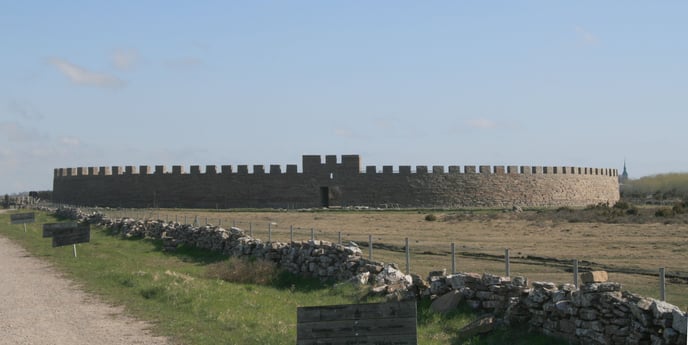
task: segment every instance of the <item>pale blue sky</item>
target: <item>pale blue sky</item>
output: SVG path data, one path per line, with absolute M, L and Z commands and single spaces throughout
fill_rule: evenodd
M 300 164 L 302 154 L 360 154 L 364 165 L 555 165 L 621 168 L 625 156 L 632 178 L 667 172 L 688 171 L 688 156 L 684 155 L 688 122 L 688 1 L 273 1 L 0 1 L 0 193 L 51 189 L 54 167 L 133 165 Z

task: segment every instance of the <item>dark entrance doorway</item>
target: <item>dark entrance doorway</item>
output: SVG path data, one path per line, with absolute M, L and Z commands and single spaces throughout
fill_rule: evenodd
M 321 207 L 329 207 L 330 205 L 330 194 L 329 187 L 325 186 L 324 187 L 320 187 L 320 193 Z

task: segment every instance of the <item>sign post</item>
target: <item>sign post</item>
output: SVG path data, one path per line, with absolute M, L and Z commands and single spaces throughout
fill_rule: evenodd
M 305 345 L 328 344 L 336 345 L 357 344 L 382 344 L 417 345 L 417 313 L 415 300 L 410 302 L 397 302 L 374 304 L 363 304 L 303 307 L 297 308 L 297 345 Z
M 35 222 L 35 215 L 34 211 L 29 213 L 22 213 L 14 214 L 10 215 L 11 220 L 11 224 L 24 224 L 24 229 L 27 233 L 27 229 L 26 224 Z
M 43 225 L 43 237 L 45 238 L 52 237 L 52 246 L 55 247 L 64 246 L 72 244 L 73 246 L 73 252 L 75 259 L 77 256 L 76 243 L 83 243 L 90 242 L 90 225 L 82 223 L 79 224 L 71 222 L 73 223 L 51 223 Z

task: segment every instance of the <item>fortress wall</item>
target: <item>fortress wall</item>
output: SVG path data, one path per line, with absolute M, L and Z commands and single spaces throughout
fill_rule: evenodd
M 268 171 L 261 165 L 248 166 L 239 164 L 236 169 L 224 164 L 219 171 L 215 165 L 190 166 L 188 171 L 182 166 L 172 166 L 170 173 L 165 166 L 156 165 L 154 171 L 148 166 L 68 168 L 54 169 L 53 201 L 75 204 L 121 207 L 161 207 L 228 208 L 250 207 L 287 208 L 322 207 L 324 197 L 331 206 L 368 206 L 393 205 L 403 207 L 491 207 L 532 206 L 582 206 L 603 202 L 615 203 L 619 198 L 618 170 L 579 167 L 507 166 L 456 166 L 415 166 L 399 166 L 397 171 L 391 166 L 368 166 L 361 172 L 360 158 L 355 155 L 344 155 L 339 163 L 336 156 L 326 156 L 324 163 L 320 156 L 303 156 L 303 172 L 298 174 L 296 165 L 287 165 L 284 173 L 280 165 L 270 165 Z

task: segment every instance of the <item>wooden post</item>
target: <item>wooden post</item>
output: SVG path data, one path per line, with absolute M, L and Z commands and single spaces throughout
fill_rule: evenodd
M 310 240 L 313 241 L 315 240 L 314 232 L 314 228 L 311 228 L 311 231 Z
M 187 217 L 185 214 L 184 219 L 184 224 L 188 224 L 187 221 Z
M 340 230 L 338 233 L 338 244 L 341 245 L 342 243 L 342 234 Z
M 293 225 L 290 225 L 290 242 L 294 243 L 292 242 L 294 242 L 293 233 L 294 235 L 293 229 Z
M 455 244 L 453 241 L 451 244 L 451 272 L 452 274 L 456 274 L 456 270 L 455 253 Z
M 249 234 L 252 238 L 253 237 L 252 222 L 249 222 Z
M 574 285 L 578 290 L 579 285 L 578 284 L 578 259 L 574 259 L 573 262 L 573 281 Z
M 236 220 L 232 220 L 232 227 L 236 227 Z
M 369 260 L 372 261 L 373 253 L 372 236 L 373 235 L 369 235 L 368 241 L 369 253 Z
M 220 226 L 221 228 L 222 224 L 222 218 L 218 218 L 218 226 Z
M 665 300 L 666 302 L 666 293 L 665 286 L 666 288 L 665 281 L 665 268 L 663 267 L 659 269 L 660 287 L 660 300 L 664 302 Z
M 405 243 L 406 261 L 406 274 L 409 275 L 410 273 L 410 255 L 409 240 L 407 236 L 405 239 Z
M 77 258 L 76 244 L 73 244 L 73 253 L 75 258 Z
M 268 242 L 271 242 L 271 236 L 272 232 L 271 228 L 271 224 L 269 221 L 268 226 Z
M 205 217 L 205 225 L 209 225 L 208 221 L 208 217 Z
M 507 248 L 505 250 L 505 266 L 506 276 L 509 277 L 510 277 L 510 250 L 511 249 Z

